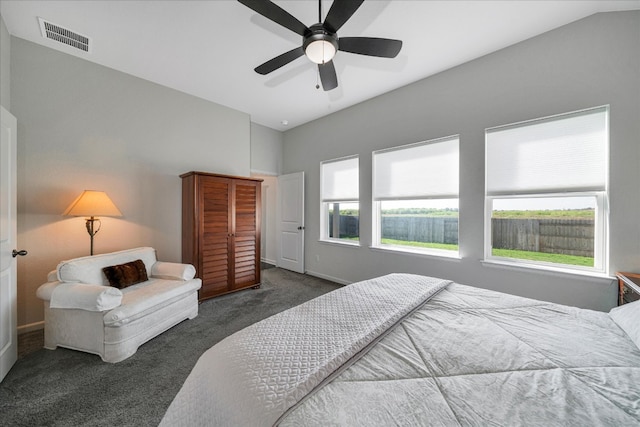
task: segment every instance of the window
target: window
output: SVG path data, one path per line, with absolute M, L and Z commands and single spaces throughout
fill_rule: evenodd
M 455 136 L 373 152 L 373 246 L 382 249 L 397 250 L 451 256 L 458 256 L 458 203 L 459 181 L 459 137 Z
M 321 240 L 326 240 L 345 243 L 359 243 L 359 160 L 358 156 L 351 157 L 321 162 Z
M 608 150 L 608 107 L 602 107 L 486 130 L 486 243 L 485 258 L 490 259 L 575 270 L 606 272 Z

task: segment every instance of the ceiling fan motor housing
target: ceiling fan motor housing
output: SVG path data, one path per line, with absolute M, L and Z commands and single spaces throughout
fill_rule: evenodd
M 328 62 L 332 59 L 338 49 L 338 39 L 337 34 L 329 31 L 320 23 L 311 26 L 303 37 L 303 48 L 307 56 L 312 61 L 320 64 Z M 325 49 L 329 51 L 314 54 L 313 50 L 317 43 L 319 49 Z M 309 51 L 308 47 L 313 44 L 314 44 Z

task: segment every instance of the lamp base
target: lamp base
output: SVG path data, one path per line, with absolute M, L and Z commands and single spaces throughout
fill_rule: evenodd
M 86 227 L 87 231 L 90 236 L 90 253 L 91 257 L 93 255 L 94 241 L 94 237 L 100 229 L 101 225 L 101 220 L 92 216 L 90 218 L 86 219 Z M 95 227 L 95 223 L 97 220 L 98 224 L 97 229 Z

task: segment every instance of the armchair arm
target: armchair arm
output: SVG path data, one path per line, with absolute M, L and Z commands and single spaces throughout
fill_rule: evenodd
M 47 276 L 47 282 L 54 282 L 58 281 L 57 269 L 50 271 Z
M 36 292 L 36 296 L 40 299 L 46 301 L 50 301 L 53 290 L 63 282 L 57 281 L 54 277 L 54 280 L 50 280 L 39 287 Z
M 151 277 L 172 280 L 190 280 L 194 278 L 196 273 L 195 267 L 190 264 L 163 262 L 158 261 L 151 267 Z
M 119 289 L 110 286 L 94 285 L 96 284 L 54 282 L 55 286 L 50 295 L 50 308 L 71 309 L 80 309 L 90 311 L 107 311 L 119 306 L 121 303 L 123 295 Z M 50 283 L 48 283 L 42 286 L 46 286 Z

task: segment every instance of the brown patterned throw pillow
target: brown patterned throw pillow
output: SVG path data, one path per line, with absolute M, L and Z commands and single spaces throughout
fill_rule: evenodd
M 148 280 L 147 272 L 143 261 L 139 259 L 134 261 L 123 264 L 106 267 L 102 269 L 110 285 L 115 288 L 122 289 L 135 284 L 143 282 Z

